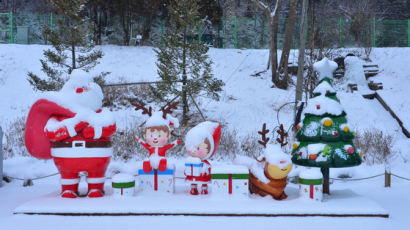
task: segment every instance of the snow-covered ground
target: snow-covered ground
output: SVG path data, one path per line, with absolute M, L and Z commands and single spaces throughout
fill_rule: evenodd
M 34 216 L 12 215 L 13 210 L 25 202 L 58 190 L 58 176 L 35 181 L 33 187 L 22 187 L 22 181 L 14 180 L 0 188 L 0 223 L 1 229 L 46 228 L 71 229 L 75 228 L 106 229 L 120 228 L 133 229 L 142 227 L 159 229 L 166 228 L 213 228 L 244 229 L 259 226 L 285 226 L 289 228 L 303 227 L 307 229 L 342 229 L 351 228 L 378 229 L 393 228 L 406 229 L 410 223 L 407 210 L 410 199 L 408 195 L 410 181 L 393 178 L 391 189 L 383 187 L 383 177 L 363 181 L 351 182 L 335 181 L 331 186 L 331 190 L 343 190 L 347 188 L 360 195 L 375 201 L 391 214 L 389 219 L 373 218 L 334 218 L 314 217 L 310 218 L 212 217 L 78 217 Z M 294 101 L 294 86 L 287 91 L 271 88 L 270 76 L 254 77 L 249 75 L 265 69 L 268 54 L 268 50 L 258 50 L 210 49 L 210 56 L 214 63 L 214 75 L 226 83 L 219 102 L 201 98 L 199 102 L 209 120 L 224 120 L 225 128 L 236 129 L 240 135 L 255 134 L 264 122 L 268 123 L 268 129 L 277 125 L 277 109 L 285 103 Z M 39 58 L 42 58 L 42 51 L 48 46 L 34 45 L 0 45 L 0 125 L 7 130 L 11 122 L 17 118 L 27 114 L 29 108 L 39 95 L 31 87 L 26 79 L 28 70 L 41 75 Z M 342 85 L 337 85 L 338 96 L 347 113 L 347 117 L 353 129 L 359 131 L 376 128 L 395 137 L 394 149 L 399 152 L 398 156 L 392 163 L 392 172 L 410 178 L 410 140 L 403 135 L 399 126 L 377 101 L 364 99 L 359 92 L 351 93 L 344 89 Z M 383 83 L 384 87 L 380 94 L 408 127 L 410 126 L 410 98 L 407 94 L 410 90 L 410 48 L 375 48 L 371 56 L 372 61 L 380 66 L 381 73 L 371 80 Z M 155 54 L 151 47 L 132 47 L 102 46 L 105 56 L 92 72 L 111 71 L 107 79 L 109 83 L 158 80 L 155 63 Z M 4 161 L 4 170 L 7 175 L 22 178 L 32 178 L 58 172 L 52 162 L 28 158 L 15 157 Z M 339 169 L 331 169 L 331 177 L 336 177 L 341 174 L 347 174 L 355 178 L 359 178 L 384 173 L 384 165 L 367 166 L 364 164 L 358 167 Z M 133 111 L 115 111 L 119 128 L 125 127 L 130 121 L 140 122 L 143 117 Z M 112 162 L 109 172 L 119 169 L 130 172 L 135 171 L 136 162 Z M 293 120 L 292 105 L 282 109 L 279 115 L 280 122 L 289 127 Z M 298 170 L 293 170 L 289 176 L 297 175 Z M 272 201 L 273 206 L 280 201 Z

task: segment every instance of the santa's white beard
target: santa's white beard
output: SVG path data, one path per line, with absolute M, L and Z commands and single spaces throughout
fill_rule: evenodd
M 103 98 L 101 90 L 95 88 L 91 88 L 89 91 L 85 91 L 81 93 L 72 92 L 69 98 L 73 101 L 72 102 L 86 108 L 88 108 L 94 111 L 95 111 L 99 110 L 102 106 L 102 100 Z

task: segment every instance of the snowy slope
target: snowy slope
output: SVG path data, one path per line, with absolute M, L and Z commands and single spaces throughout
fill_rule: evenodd
M 272 88 L 268 74 L 257 77 L 249 76 L 265 68 L 268 55 L 268 50 L 258 50 L 210 49 L 210 56 L 214 63 L 214 75 L 226 83 L 219 102 L 201 98 L 199 102 L 208 120 L 223 120 L 227 128 L 237 130 L 240 135 L 255 134 L 265 121 L 271 127 L 277 125 L 276 113 L 278 108 L 285 103 L 294 101 L 294 86 L 287 91 Z M 150 223 L 157 222 L 156 228 L 180 225 L 181 220 L 185 221 L 184 228 L 200 228 L 211 227 L 218 228 L 222 224 L 239 230 L 256 226 L 280 226 L 287 224 L 292 229 L 298 227 L 299 221 L 309 229 L 316 229 L 325 222 L 329 222 L 328 218 L 313 218 L 307 219 L 285 218 L 270 219 L 266 218 L 213 218 L 205 219 L 194 217 L 162 217 L 86 218 L 42 217 L 12 216 L 11 212 L 14 208 L 31 199 L 57 190 L 59 186 L 57 176 L 35 182 L 35 186 L 25 188 L 21 187 L 21 181 L 14 181 L 0 189 L 0 223 L 5 223 L 6 229 L 21 229 L 31 225 L 39 226 L 46 220 L 53 224 L 68 225 L 72 228 L 86 226 L 92 221 L 102 229 L 111 229 L 115 226 L 135 229 L 136 226 L 151 226 Z M 29 108 L 40 94 L 33 91 L 26 79 L 28 70 L 41 75 L 39 58 L 42 58 L 42 51 L 49 47 L 40 45 L 7 45 L 1 44 L 0 52 L 0 125 L 7 129 L 10 123 L 16 118 L 27 114 Z M 335 182 L 330 188 L 341 189 L 348 187 L 361 195 L 370 197 L 391 213 L 391 218 L 387 220 L 375 219 L 331 219 L 331 225 L 338 229 L 355 228 L 355 226 L 367 226 L 374 229 L 384 229 L 392 226 L 404 229 L 410 222 L 406 217 L 407 206 L 410 202 L 407 192 L 410 187 L 409 182 L 393 178 L 391 190 L 383 188 L 383 177 L 364 182 Z M 372 80 L 383 83 L 384 89 L 380 94 L 407 125 L 410 117 L 410 98 L 407 94 L 410 90 L 410 65 L 407 64 L 410 56 L 410 48 L 376 48 L 370 58 L 379 65 L 382 72 Z M 102 46 L 105 55 L 93 73 L 104 71 L 112 72 L 107 79 L 109 83 L 158 80 L 155 63 L 155 54 L 151 47 L 132 47 Z M 402 134 L 399 126 L 376 100 L 365 100 L 359 93 L 348 93 L 340 88 L 337 92 L 353 130 L 364 130 L 376 127 L 395 137 L 394 148 L 402 152 L 404 158 L 410 160 L 410 141 Z M 51 174 L 57 171 L 52 162 L 26 158 L 13 158 L 5 161 L 5 172 L 10 176 L 29 178 Z M 383 173 L 384 165 L 369 166 L 363 165 L 358 167 L 343 169 L 334 169 L 330 171 L 332 178 L 344 173 L 357 178 Z M 141 121 L 142 117 L 131 110 L 115 112 L 120 128 L 135 120 Z M 393 172 L 410 178 L 409 163 L 403 163 L 403 158 L 399 156 L 393 164 Z M 280 122 L 287 127 L 293 122 L 293 104 L 283 108 L 279 115 Z M 109 172 L 119 169 L 131 172 L 135 169 L 135 162 L 111 162 Z M 294 169 L 289 176 L 296 175 L 300 169 Z

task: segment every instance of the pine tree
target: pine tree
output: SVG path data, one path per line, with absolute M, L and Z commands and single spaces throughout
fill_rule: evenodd
M 315 63 L 314 67 L 319 73 L 320 82 L 313 92 L 313 98 L 310 99 L 304 112 L 305 116 L 302 123 L 297 125 L 298 131 L 296 135 L 297 142 L 293 144 L 292 161 L 298 165 L 313 167 L 320 167 L 324 177 L 324 182 L 323 193 L 329 193 L 329 168 L 336 168 L 356 166 L 361 164 L 361 153 L 359 154 L 353 142 L 354 134 L 350 128 L 347 121 L 345 112 L 342 107 L 331 82 L 333 71 L 338 67 L 336 63 L 325 58 L 322 61 Z
M 49 4 L 58 15 L 55 25 L 56 29 L 49 26 L 44 26 L 43 33 L 48 37 L 53 49 L 44 50 L 44 59 L 40 60 L 43 72 L 47 75 L 46 79 L 42 79 L 32 72 L 28 72 L 28 80 L 34 89 L 42 91 L 58 90 L 63 86 L 66 80 L 63 75 L 70 74 L 75 69 L 81 69 L 88 71 L 98 64 L 98 59 L 103 56 L 102 50 L 96 50 L 93 41 L 90 40 L 90 34 L 92 23 L 85 14 L 85 5 L 88 0 L 80 0 L 76 1 L 66 0 L 49 0 Z M 95 78 L 101 82 L 101 79 L 109 73 L 104 72 Z
M 200 92 L 204 92 L 210 97 L 215 100 L 219 99 L 219 93 L 222 89 L 224 83 L 213 76 L 211 67 L 212 63 L 207 54 L 208 50 L 208 46 L 196 40 L 190 41 L 187 39 L 198 33 L 198 27 L 201 22 L 198 10 L 198 0 L 173 0 L 168 8 L 170 16 L 168 32 L 162 38 L 162 44 L 155 50 L 158 60 L 156 64 L 158 68 L 158 73 L 163 82 L 151 88 L 156 99 L 161 100 L 165 100 L 180 95 L 182 99 L 183 113 L 182 124 L 186 124 L 187 120 L 188 105 L 188 101 L 191 97 L 195 98 Z

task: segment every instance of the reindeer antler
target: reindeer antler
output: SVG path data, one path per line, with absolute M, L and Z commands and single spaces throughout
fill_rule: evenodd
M 264 146 L 265 149 L 268 142 L 271 139 L 268 137 L 266 137 L 266 134 L 270 132 L 268 131 L 270 130 L 266 129 L 266 123 L 264 123 L 262 129 L 262 131 L 258 131 L 258 135 L 259 133 L 262 137 L 262 139 L 257 141 L 259 142 L 258 143 Z
M 135 110 L 137 111 L 141 109 L 142 110 L 142 114 L 146 114 L 151 117 L 152 115 L 152 108 L 151 106 L 148 108 L 145 107 L 146 104 L 144 102 L 137 100 L 137 103 L 130 103 L 136 107 Z
M 165 106 L 161 107 L 161 111 L 163 112 L 163 118 L 166 119 L 167 114 L 172 114 L 172 110 L 177 108 L 178 103 L 179 104 L 178 100 L 177 102 L 169 103 L 168 102 Z
M 277 132 L 279 136 L 276 140 L 279 144 L 280 142 L 281 147 L 285 146 L 289 143 L 285 140 L 287 140 L 288 133 L 284 130 L 283 124 L 281 124 L 279 128 L 276 132 Z

